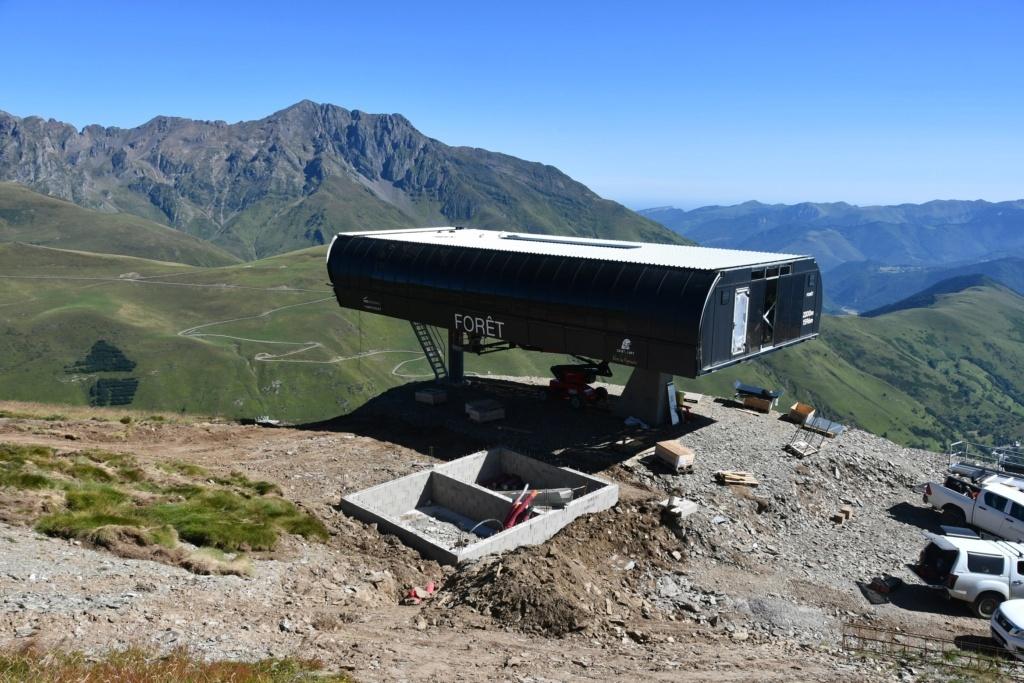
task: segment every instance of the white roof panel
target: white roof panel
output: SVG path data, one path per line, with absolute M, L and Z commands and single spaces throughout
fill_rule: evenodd
M 620 241 L 451 227 L 360 232 L 342 234 L 412 243 L 445 245 L 544 255 L 557 255 L 600 260 L 705 270 L 722 270 L 787 262 L 809 257 L 799 255 L 662 244 Z

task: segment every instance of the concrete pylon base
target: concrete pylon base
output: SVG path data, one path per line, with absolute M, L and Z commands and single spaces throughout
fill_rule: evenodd
M 671 421 L 668 387 L 673 384 L 673 377 L 669 374 L 638 368 L 634 368 L 630 377 L 617 404 L 616 413 L 623 418 L 633 416 L 652 426 L 670 425 Z

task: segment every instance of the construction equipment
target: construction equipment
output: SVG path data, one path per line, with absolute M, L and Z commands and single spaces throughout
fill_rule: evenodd
M 550 398 L 568 400 L 572 408 L 579 409 L 587 404 L 607 401 L 608 393 L 604 387 L 593 388 L 589 385 L 599 377 L 608 377 L 613 376 L 607 361 L 594 361 L 581 356 L 572 356 L 582 362 L 578 364 L 567 364 L 551 366 L 550 370 L 554 376 L 544 391 L 543 398 Z

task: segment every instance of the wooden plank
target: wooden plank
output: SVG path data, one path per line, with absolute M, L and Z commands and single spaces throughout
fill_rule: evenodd
M 758 486 L 759 482 L 751 473 L 743 471 L 735 471 L 724 470 L 715 472 L 714 476 L 719 483 L 726 485 L 737 485 Z

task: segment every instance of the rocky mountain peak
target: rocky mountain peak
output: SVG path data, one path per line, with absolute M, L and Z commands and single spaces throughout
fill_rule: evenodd
M 477 149 L 449 147 L 422 134 L 400 114 L 371 114 L 334 105 L 303 100 L 261 119 L 231 124 L 160 115 L 131 130 L 90 125 L 80 132 L 66 123 L 0 114 L 0 180 L 17 181 L 35 190 L 89 207 L 112 212 L 124 211 L 155 220 L 216 243 L 247 259 L 320 243 L 333 231 L 455 223 L 483 227 L 679 242 L 670 231 L 590 192 L 556 169 Z

